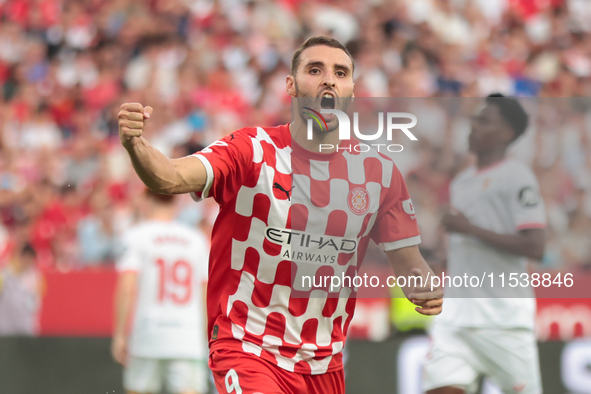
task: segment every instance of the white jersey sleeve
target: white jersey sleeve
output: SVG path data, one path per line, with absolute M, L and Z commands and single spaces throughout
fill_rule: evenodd
M 508 184 L 508 207 L 514 220 L 515 230 L 520 230 L 536 228 L 546 228 L 546 220 L 545 207 L 541 197 L 537 180 L 532 170 L 524 165 L 519 165 L 514 168 L 515 171 Z
M 122 237 L 122 245 L 123 249 L 121 255 L 117 261 L 116 268 L 118 272 L 127 272 L 125 271 L 139 272 L 141 269 L 142 260 L 141 256 L 140 237 L 137 236 L 136 231 L 130 230 Z

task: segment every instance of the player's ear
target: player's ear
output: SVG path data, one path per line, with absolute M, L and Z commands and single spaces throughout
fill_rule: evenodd
M 292 97 L 296 97 L 295 81 L 295 77 L 292 75 L 288 75 L 286 78 L 286 91 L 288 95 Z

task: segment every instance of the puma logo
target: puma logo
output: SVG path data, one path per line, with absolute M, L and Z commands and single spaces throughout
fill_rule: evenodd
M 288 190 L 284 189 L 284 187 L 278 183 L 276 181 L 273 186 L 273 188 L 279 189 L 281 191 L 285 193 L 288 199 L 288 201 L 290 201 L 290 197 L 291 191 L 296 187 L 294 186 Z

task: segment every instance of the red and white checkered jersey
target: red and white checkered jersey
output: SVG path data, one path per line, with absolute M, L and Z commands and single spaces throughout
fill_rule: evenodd
M 292 141 L 288 125 L 269 128 L 246 128 L 236 131 L 194 155 L 203 162 L 207 172 L 207 180 L 203 192 L 193 194 L 196 200 L 211 196 L 220 204 L 220 211 L 213 229 L 209 271 L 208 300 L 208 327 L 211 349 L 230 348 L 257 355 L 289 371 L 307 374 L 319 374 L 342 369 L 342 354 L 346 333 L 354 312 L 356 289 L 350 286 L 331 291 L 328 286 L 316 285 L 317 278 L 333 275 L 355 276 L 371 238 L 387 251 L 421 243 L 413 207 L 403 178 L 391 159 L 374 151 L 359 153 L 349 147 L 352 142 L 344 141 L 337 152 L 327 154 L 307 151 Z M 314 275 L 314 287 L 304 285 L 303 275 Z

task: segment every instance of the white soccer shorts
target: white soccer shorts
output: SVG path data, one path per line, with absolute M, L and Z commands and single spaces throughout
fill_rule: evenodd
M 501 329 L 450 327 L 439 324 L 435 324 L 431 329 L 431 348 L 428 353 L 423 372 L 423 387 L 424 391 L 446 386 L 454 386 L 462 389 L 467 393 L 475 393 L 478 387 L 478 380 L 480 375 L 484 375 L 497 384 L 504 394 L 538 394 L 542 393 L 537 344 L 534 333 L 527 329 Z
M 131 391 L 135 391 L 139 393 L 156 393 L 160 391 L 164 382 L 168 391 L 172 393 L 180 393 L 188 391 L 196 391 L 199 393 L 207 393 L 208 372 L 207 365 L 205 360 L 184 360 L 158 359 L 134 357 L 130 356 L 123 373 L 124 389 Z

